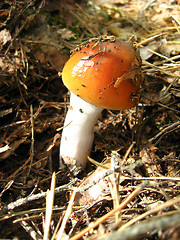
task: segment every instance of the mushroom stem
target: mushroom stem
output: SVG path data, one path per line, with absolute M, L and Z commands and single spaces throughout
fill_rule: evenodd
M 76 160 L 76 166 L 86 167 L 85 166 L 87 162 L 87 158 L 90 154 L 93 142 L 94 136 L 94 127 L 96 123 L 102 112 L 103 108 L 97 107 L 91 104 L 86 102 L 71 92 L 70 99 L 70 106 L 67 113 L 65 120 L 61 138 L 60 149 L 60 159 L 64 158 L 63 159 L 64 163 L 68 165 L 72 165 L 72 160 Z

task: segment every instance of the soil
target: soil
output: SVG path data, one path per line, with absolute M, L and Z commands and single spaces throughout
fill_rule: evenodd
M 180 177 L 180 138 L 179 134 L 180 126 L 180 64 L 179 60 L 180 38 L 180 1 L 135 1 L 111 0 L 107 1 L 43 0 L 15 1 L 11 0 L 0 3 L 0 148 L 0 239 L 66 239 L 73 236 L 77 239 L 104 239 L 166 239 L 176 240 L 180 239 L 179 209 Z M 144 79 L 141 89 L 141 96 L 138 105 L 132 109 L 121 111 L 104 110 L 101 118 L 95 126 L 95 136 L 90 161 L 87 167 L 76 176 L 68 169 L 59 169 L 59 147 L 64 120 L 69 104 L 69 94 L 62 82 L 61 75 L 64 64 L 69 58 L 71 50 L 75 48 L 84 41 L 94 37 L 108 34 L 124 41 L 133 40 L 140 51 L 142 59 L 142 68 Z M 106 214 L 117 208 L 125 199 L 129 202 L 120 211 L 106 219 Z M 99 219 L 101 224 L 88 229 L 80 236 L 75 235 Z M 45 220 L 47 213 L 51 213 L 51 206 L 53 210 L 49 226 Z M 70 209 L 64 226 L 63 221 L 68 205 Z M 55 173 L 56 182 L 54 191 L 52 180 L 53 173 Z M 117 166 L 116 171 L 109 165 L 113 160 Z M 74 201 L 72 193 L 79 186 Z M 51 187 L 50 197 L 46 199 L 47 191 Z M 60 237 L 59 228 L 63 229 L 64 233 Z M 99 195 L 91 194 L 100 190 Z M 55 196 L 53 203 L 53 192 Z M 127 198 L 132 195 L 131 199 Z

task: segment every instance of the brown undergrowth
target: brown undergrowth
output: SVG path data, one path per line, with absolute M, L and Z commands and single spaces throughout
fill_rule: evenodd
M 9 239 L 83 239 L 172 239 L 176 240 L 180 238 L 179 212 L 180 152 L 179 148 L 180 110 L 180 64 L 179 60 L 180 38 L 180 6 L 178 1 L 93 1 L 43 1 L 11 1 L 0 3 L 0 158 L 0 239 Z M 69 99 L 68 93 L 61 80 L 60 73 L 64 64 L 68 59 L 70 50 L 87 39 L 104 34 L 114 35 L 121 40 L 135 39 L 140 50 L 143 61 L 142 69 L 145 77 L 139 105 L 132 109 L 122 112 L 105 110 L 101 119 L 95 127 L 95 139 L 89 166 L 83 174 L 74 178 L 70 172 L 63 170 L 59 170 L 59 148 L 61 133 Z M 112 169 L 112 162 L 116 167 Z

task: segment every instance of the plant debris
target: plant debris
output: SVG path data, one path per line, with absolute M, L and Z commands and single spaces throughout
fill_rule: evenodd
M 0 239 L 7 239 L 88 239 L 137 239 L 176 240 L 180 239 L 180 196 L 180 139 L 179 135 L 180 125 L 180 10 L 179 1 L 138 1 L 106 0 L 78 1 L 41 0 L 17 1 L 10 0 L 0 3 L 0 135 Z M 95 138 L 92 153 L 87 169 L 75 177 L 67 169 L 59 169 L 59 148 L 62 128 L 69 101 L 69 95 L 61 80 L 61 71 L 71 52 L 79 44 L 104 35 L 112 35 L 121 40 L 134 40 L 140 51 L 142 59 L 142 70 L 145 78 L 141 91 L 141 99 L 137 107 L 124 111 L 115 111 L 103 110 L 102 119 L 95 126 Z

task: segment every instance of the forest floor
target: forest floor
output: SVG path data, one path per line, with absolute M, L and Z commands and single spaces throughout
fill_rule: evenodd
M 180 117 L 180 3 L 174 0 L 168 1 L 108 0 L 81 1 L 69 0 L 40 0 L 18 1 L 10 0 L 0 3 L 0 163 L 0 239 L 121 239 L 176 240 L 180 239 Z M 108 34 L 124 41 L 134 38 L 141 54 L 144 79 L 139 104 L 134 108 L 123 111 L 104 110 L 102 116 L 95 128 L 95 135 L 91 158 L 87 168 L 76 177 L 67 169 L 59 169 L 59 148 L 64 119 L 69 105 L 69 94 L 61 79 L 61 73 L 64 65 L 70 55 L 70 51 L 82 42 L 94 37 Z M 120 167 L 118 171 L 112 171 L 108 163 L 113 161 Z

